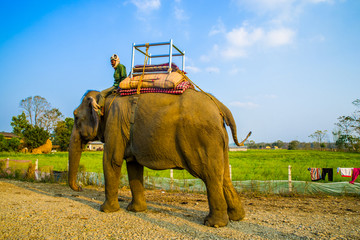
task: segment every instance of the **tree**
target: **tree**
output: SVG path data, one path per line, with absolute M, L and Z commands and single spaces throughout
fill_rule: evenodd
M 31 125 L 36 126 L 43 128 L 47 131 L 51 132 L 56 124 L 56 122 L 60 120 L 63 116 L 59 110 L 55 108 L 51 109 L 51 106 L 46 99 L 40 96 L 36 96 L 32 97 L 29 97 L 20 101 L 20 107 L 23 108 L 28 121 Z
M 290 142 L 288 146 L 288 150 L 297 150 L 298 146 L 300 143 L 299 141 L 295 140 L 294 140 Z
M 55 136 L 54 140 L 54 144 L 59 145 L 61 151 L 65 151 L 68 149 L 69 145 L 70 138 L 72 131 L 74 123 L 74 119 L 72 118 L 66 118 L 65 121 L 59 121 L 56 126 L 54 130 Z
M 17 116 L 13 116 L 12 119 L 11 125 L 13 128 L 13 133 L 20 137 L 23 137 L 23 132 L 29 124 L 29 123 L 26 118 L 26 116 L 24 112 L 21 112 L 23 113 Z
M 63 116 L 61 112 L 57 108 L 53 108 L 53 109 L 45 111 L 45 112 L 39 119 L 39 126 L 43 128 L 47 131 L 52 132 L 54 129 L 58 121 L 60 121 Z
M 352 151 L 359 151 L 360 147 L 360 99 L 356 99 L 356 100 L 352 102 L 354 106 L 356 106 L 357 110 L 352 114 L 349 116 L 341 116 L 338 118 L 339 122 L 335 124 L 337 128 L 333 133 L 334 139 L 336 139 L 335 143 L 338 149 L 346 149 Z
M 246 146 L 250 149 L 256 149 L 256 145 L 254 140 L 247 140 L 247 142 Z
M 21 100 L 20 105 L 20 107 L 24 109 L 26 115 L 31 125 L 38 126 L 38 121 L 46 111 L 50 109 L 50 104 L 48 103 L 46 99 L 40 96 L 35 96 L 33 97 L 28 97 L 25 99 Z
M 46 140 L 49 139 L 50 133 L 45 130 L 42 128 L 38 126 L 34 126 L 29 124 L 23 132 L 24 139 L 25 145 L 29 148 L 27 149 L 31 150 L 40 146 L 46 143 Z
M 313 133 L 314 134 L 309 135 L 309 137 L 315 139 L 319 144 L 321 146 L 325 139 L 327 135 L 327 130 L 321 131 L 322 130 L 318 130 Z
M 15 138 L 12 138 L 6 141 L 8 141 L 8 151 L 18 151 L 20 147 L 21 143 L 21 142 L 20 138 L 19 138 L 13 137 Z
M 276 147 L 281 148 L 284 146 L 284 142 L 280 140 L 275 141 L 277 142 L 272 143 L 272 147 L 278 146 Z

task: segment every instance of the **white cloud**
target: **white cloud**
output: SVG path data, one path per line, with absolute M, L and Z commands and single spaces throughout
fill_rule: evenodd
M 212 27 L 209 33 L 209 36 L 217 35 L 218 34 L 225 33 L 226 31 L 225 25 L 224 24 L 221 19 L 218 19 L 218 20 L 217 24 Z
M 183 9 L 176 6 L 174 8 L 174 14 L 176 19 L 180 21 L 183 21 L 189 19 L 189 18 L 185 13 Z
M 294 30 L 287 28 L 280 28 L 266 31 L 262 28 L 252 28 L 248 26 L 244 26 L 233 30 L 226 34 L 226 46 L 220 50 L 223 57 L 227 59 L 232 59 L 246 57 L 250 48 L 257 45 L 271 47 L 276 47 L 291 44 L 294 40 L 296 34 Z
M 217 57 L 218 57 L 219 47 L 216 43 L 212 48 L 209 54 L 205 54 L 200 56 L 200 60 L 203 62 L 208 62 L 213 61 L 211 60 Z
M 201 72 L 201 69 L 197 68 L 199 67 L 191 66 L 186 66 L 186 69 L 184 69 L 188 72 L 196 73 Z
M 289 44 L 292 42 L 295 36 L 295 31 L 292 30 L 288 28 L 282 28 L 278 29 L 272 30 L 268 32 L 266 37 L 267 43 L 271 46 L 279 46 Z
M 226 49 L 222 50 L 221 55 L 223 57 L 226 59 L 233 59 L 245 57 L 247 56 L 246 50 L 241 48 L 239 48 L 235 46 L 228 46 Z
M 296 29 L 292 24 L 296 23 L 298 19 L 307 7 L 317 4 L 331 4 L 337 0 L 232 0 L 243 10 L 252 11 L 261 16 L 263 22 L 250 24 L 245 20 L 242 25 L 227 32 L 223 22 L 219 19 L 217 24 L 212 27 L 208 35 L 211 36 L 223 33 L 225 37 L 224 41 L 207 55 L 201 56 L 201 60 L 205 62 L 209 62 L 219 57 L 231 60 L 238 58 L 243 58 L 248 56 L 254 49 L 262 49 L 286 46 L 294 43 L 298 34 Z M 313 41 L 323 42 L 325 39 L 322 35 L 318 35 Z
M 161 4 L 160 0 L 130 0 L 131 3 L 135 5 L 138 9 L 138 10 L 142 12 L 146 12 L 159 9 L 161 5 Z
M 216 67 L 208 67 L 205 69 L 207 72 L 214 73 L 220 73 L 220 69 Z
M 262 39 L 264 34 L 262 29 L 261 28 L 257 28 L 252 30 L 245 29 L 245 27 L 240 27 L 242 28 L 234 29 L 225 35 L 228 42 L 232 45 L 240 47 L 244 47 L 253 45 L 253 44 Z
M 265 19 L 268 18 L 266 21 L 269 23 L 278 24 L 279 27 L 290 22 L 297 19 L 306 8 L 312 5 L 317 4 L 332 4 L 337 0 L 233 0 L 239 7 L 242 11 L 245 10 L 249 11 L 261 16 Z
M 236 102 L 231 102 L 230 105 L 236 107 L 244 108 L 249 109 L 254 109 L 259 107 L 259 105 L 255 103 L 251 102 L 244 102 L 234 101 Z
M 230 75 L 237 75 L 237 74 L 245 72 L 245 69 L 243 68 L 234 67 L 232 68 L 228 71 L 229 76 Z

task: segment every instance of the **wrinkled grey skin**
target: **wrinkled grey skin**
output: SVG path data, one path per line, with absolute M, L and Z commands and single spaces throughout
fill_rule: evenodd
M 118 195 L 118 190 L 121 168 L 124 159 L 126 160 L 129 182 L 132 194 L 132 200 L 127 209 L 131 211 L 143 211 L 147 209 L 144 195 L 143 174 L 143 166 L 156 170 L 171 169 L 185 169 L 194 176 L 203 180 L 206 186 L 210 211 L 204 222 L 207 226 L 221 227 L 227 225 L 228 220 L 241 220 L 246 215 L 239 197 L 231 182 L 229 172 L 228 147 L 228 137 L 224 122 L 231 128 L 234 141 L 239 145 L 236 135 L 236 126 L 232 115 L 229 109 L 216 99 L 215 100 L 219 107 L 206 94 L 190 89 L 179 95 L 155 93 L 136 95 L 138 99 L 137 104 L 133 105 L 134 96 L 115 97 L 112 95 L 106 100 L 104 117 L 99 118 L 94 109 L 95 100 L 98 96 L 98 92 L 88 92 L 84 97 L 80 106 L 74 111 L 75 123 L 71 137 L 69 151 L 69 186 L 76 191 L 82 191 L 75 181 L 83 146 L 90 140 L 101 139 L 105 142 L 103 160 L 106 199 L 100 209 L 105 212 L 113 212 L 119 210 Z M 224 118 L 220 115 L 219 108 L 224 114 Z M 129 118 L 133 117 L 133 125 Z

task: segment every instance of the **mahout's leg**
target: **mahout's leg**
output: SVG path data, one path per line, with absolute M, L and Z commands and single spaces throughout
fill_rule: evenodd
M 123 150 L 111 151 L 112 149 L 109 144 L 105 144 L 104 151 L 103 162 L 103 166 L 105 182 L 105 202 L 101 206 L 101 211 L 107 212 L 111 212 L 118 211 L 120 208 L 118 200 L 118 195 L 119 183 L 121 172 L 121 168 L 123 161 Z
M 230 177 L 229 163 L 228 158 L 228 153 L 226 150 L 224 154 L 225 155 L 224 174 L 223 188 L 225 197 L 228 207 L 227 211 L 229 216 L 229 219 L 232 220 L 236 221 L 241 220 L 245 217 L 245 213 L 243 205 L 239 196 L 237 192 L 232 184 Z
M 143 173 L 144 167 L 135 161 L 131 161 L 127 162 L 127 169 L 129 181 L 130 188 L 132 193 L 132 200 L 130 204 L 128 205 L 127 210 L 137 212 L 144 211 L 147 209 L 145 197 L 144 192 Z

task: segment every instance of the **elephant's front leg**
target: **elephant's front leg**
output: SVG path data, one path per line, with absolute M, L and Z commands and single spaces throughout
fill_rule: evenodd
M 123 161 L 123 153 L 108 151 L 106 144 L 105 146 L 103 160 L 103 166 L 105 182 L 105 202 L 101 206 L 101 211 L 108 212 L 114 212 L 119 210 L 120 208 L 118 200 L 118 193 L 119 183 L 121 172 L 121 168 Z
M 131 187 L 132 196 L 132 200 L 130 204 L 128 205 L 127 210 L 137 212 L 144 211 L 147 209 L 146 202 L 144 194 L 143 175 L 143 171 L 144 167 L 136 162 L 137 161 L 133 161 L 131 162 L 127 162 L 127 169 L 129 181 L 130 189 Z

